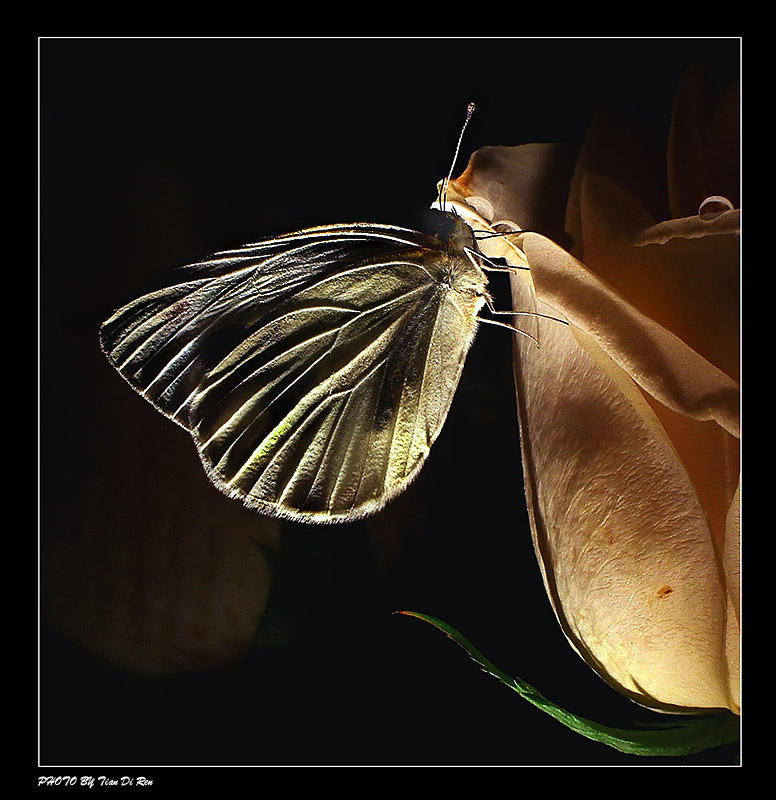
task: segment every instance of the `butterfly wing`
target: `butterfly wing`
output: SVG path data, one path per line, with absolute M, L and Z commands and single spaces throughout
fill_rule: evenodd
M 177 283 L 142 297 L 119 310 L 100 329 L 103 351 L 128 382 L 156 407 L 191 432 L 209 477 L 218 488 L 265 513 L 311 522 L 345 522 L 375 511 L 405 487 L 420 469 L 446 417 L 474 333 L 484 277 L 456 247 L 420 233 L 394 227 L 358 224 L 314 228 L 219 254 L 179 271 Z

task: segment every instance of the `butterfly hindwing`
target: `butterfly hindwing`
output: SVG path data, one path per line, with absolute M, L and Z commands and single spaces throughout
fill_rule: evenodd
M 390 226 L 357 224 L 314 228 L 223 253 L 179 271 L 177 284 L 139 298 L 114 314 L 101 328 L 102 347 L 115 367 L 146 399 L 191 432 L 208 475 L 219 489 L 266 513 L 314 522 L 348 521 L 372 512 L 404 488 L 420 468 L 445 419 L 474 333 L 484 277 L 458 247 L 424 234 Z

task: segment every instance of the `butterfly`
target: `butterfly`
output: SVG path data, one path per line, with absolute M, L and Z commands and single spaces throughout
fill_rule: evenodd
M 214 255 L 201 262 L 181 268 L 169 286 L 144 295 L 114 313 L 100 328 L 101 347 L 113 366 L 147 401 L 191 433 L 207 475 L 219 490 L 264 514 L 303 522 L 344 523 L 374 513 L 406 488 L 419 472 L 446 419 L 484 304 L 492 308 L 485 274 L 472 229 L 458 216 L 443 212 L 447 230 L 434 236 L 395 226 L 362 223 L 316 227 L 271 238 Z
M 487 277 L 477 262 L 472 231 L 461 219 L 448 217 L 451 228 L 446 235 L 431 235 L 388 225 L 358 224 L 321 226 L 271 238 L 222 253 L 178 270 L 174 284 L 142 296 L 117 311 L 100 328 L 101 347 L 113 366 L 142 396 L 192 435 L 206 472 L 218 489 L 265 514 L 307 522 L 347 522 L 373 513 L 406 488 L 420 470 L 445 421 L 478 323 L 477 313 L 488 300 Z

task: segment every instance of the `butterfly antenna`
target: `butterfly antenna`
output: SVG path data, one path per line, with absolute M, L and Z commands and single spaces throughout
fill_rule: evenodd
M 475 102 L 470 102 L 467 107 L 466 117 L 461 130 L 456 147 L 454 155 L 448 175 L 443 182 L 439 197 L 440 207 L 444 211 L 447 198 L 447 189 L 455 167 L 464 133 L 475 108 Z

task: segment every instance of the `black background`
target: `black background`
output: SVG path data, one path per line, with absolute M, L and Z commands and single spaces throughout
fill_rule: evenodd
M 119 381 L 96 346 L 99 324 L 149 276 L 224 248 L 310 225 L 354 221 L 383 222 L 428 230 L 427 212 L 438 180 L 447 172 L 467 103 L 478 103 L 462 149 L 461 169 L 470 152 L 486 144 L 581 140 L 594 114 L 614 103 L 633 112 L 656 143 L 664 138 L 676 83 L 690 65 L 703 58 L 728 82 L 739 74 L 739 40 L 667 39 L 42 39 L 40 45 L 41 261 L 41 534 L 61 524 L 69 479 L 89 483 L 99 495 L 101 482 L 79 441 L 80 405 Z M 42 622 L 40 670 L 40 761 L 41 765 L 138 767 L 130 775 L 154 765 L 622 765 L 647 763 L 578 737 L 527 704 L 477 667 L 441 633 L 416 620 L 391 614 L 400 608 L 432 613 L 458 628 L 501 668 L 528 681 L 568 708 L 606 723 L 628 727 L 648 715 L 604 685 L 567 645 L 550 608 L 532 550 L 522 490 L 509 335 L 484 326 L 472 350 L 449 419 L 418 484 L 433 511 L 426 526 L 387 565 L 375 566 L 371 543 L 360 524 L 337 529 L 286 525 L 273 597 L 294 607 L 294 624 L 282 641 L 258 645 L 239 663 L 216 671 L 152 678 L 125 673 L 89 654 Z M 725 748 L 689 759 L 648 761 L 654 763 L 731 764 L 736 753 Z M 81 359 L 94 362 L 87 374 L 100 374 L 100 387 L 78 379 L 70 364 Z M 169 422 L 161 436 L 186 436 Z

